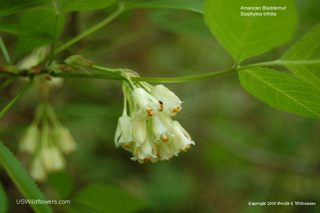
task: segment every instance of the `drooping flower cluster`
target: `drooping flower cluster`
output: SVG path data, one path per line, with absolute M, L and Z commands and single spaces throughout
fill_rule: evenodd
M 69 130 L 60 123 L 51 106 L 45 98 L 48 96 L 48 92 L 55 82 L 46 78 L 37 79 L 39 84 L 39 90 L 41 90 L 41 96 L 43 100 L 37 108 L 35 118 L 31 125 L 26 130 L 19 143 L 18 150 L 31 155 L 30 172 L 31 177 L 37 181 L 42 181 L 47 178 L 47 174 L 65 169 L 65 159 L 63 154 L 71 154 L 76 148 L 76 144 Z
M 163 85 L 152 86 L 145 82 L 140 82 L 140 85 L 133 85 L 133 89 L 130 88 L 128 84 L 124 83 L 124 93 L 125 97 L 123 115 L 119 118 L 115 138 L 115 143 L 117 147 L 120 146 L 129 151 L 134 155 L 131 159 L 140 163 L 149 162 L 156 162 L 160 160 L 170 160 L 173 156 L 177 156 L 181 151 L 183 152 L 189 149 L 194 143 L 186 130 L 181 126 L 179 122 L 171 119 L 181 110 L 182 101 L 171 91 Z M 127 113 L 127 102 L 128 100 L 130 111 L 130 117 Z

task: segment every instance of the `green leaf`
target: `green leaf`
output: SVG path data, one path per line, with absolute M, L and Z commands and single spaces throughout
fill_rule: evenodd
M 55 189 L 62 199 L 64 199 L 66 198 L 72 193 L 74 186 L 73 180 L 71 178 L 66 172 L 61 172 L 59 173 L 55 173 L 50 175 L 49 178 L 50 185 Z
M 21 25 L 26 28 L 30 29 L 31 31 L 45 33 L 49 34 L 52 38 L 54 35 L 55 24 L 56 18 L 56 14 L 55 10 L 48 8 L 42 8 L 40 9 L 32 10 L 25 14 L 21 18 Z M 53 41 L 46 39 L 32 38 L 24 36 L 19 36 L 19 38 L 16 53 L 15 59 L 37 47 L 49 44 Z M 60 36 L 63 30 L 64 24 L 64 18 L 61 14 L 57 20 L 57 25 L 56 40 Z
M 97 10 L 105 8 L 113 4 L 116 0 L 65 0 L 62 5 L 61 8 L 61 10 L 67 12 L 74 11 L 93 10 Z
M 19 36 L 30 37 L 47 40 L 50 42 L 54 38 L 48 34 L 44 32 L 36 32 L 33 30 L 22 25 L 18 24 L 4 23 L 0 23 L 0 30 L 1 32 L 5 32 L 10 34 Z
M 93 211 L 102 212 L 111 212 L 124 213 L 135 212 L 140 209 L 145 205 L 143 202 L 131 195 L 121 188 L 109 185 L 99 184 L 91 184 L 80 191 L 74 198 L 72 203 L 76 203 L 88 208 Z
M 263 53 L 287 42 L 291 39 L 296 28 L 297 22 L 297 17 L 295 5 L 293 0 L 256 0 L 252 1 L 244 0 L 207 0 L 205 6 L 205 13 L 204 11 L 205 20 L 212 33 L 217 39 L 231 54 L 237 63 L 247 58 Z M 249 11 L 241 10 L 241 6 L 255 6 L 259 7 L 266 6 L 286 6 L 286 11 L 275 11 L 277 15 L 276 16 L 259 16 L 254 17 L 242 16 L 239 14 L 242 12 L 260 12 L 263 14 L 264 10 L 256 10 Z
M 153 1 L 133 2 L 126 2 L 125 4 L 125 8 L 130 9 L 141 8 L 145 8 L 164 9 L 176 9 L 189 10 L 194 12 L 203 13 L 204 1 L 202 0 L 153 0 Z
M 176 33 L 184 35 L 194 35 L 204 37 L 211 39 L 212 39 L 212 37 L 211 33 L 205 24 L 203 20 L 203 16 L 199 14 L 195 13 L 190 14 L 182 19 L 180 18 L 182 17 L 177 18 L 173 15 L 177 13 L 175 11 L 162 10 L 160 11 L 152 11 L 147 19 L 151 19 L 160 29 L 174 33 Z
M 0 17 L 5 16 L 16 13 L 29 8 L 45 4 L 52 1 L 53 0 L 0 0 L 0 6 L 1 4 L 0 11 Z
M 257 68 L 244 71 L 240 71 L 239 75 L 242 86 L 250 93 L 258 99 L 272 106 L 277 109 L 301 115 L 308 117 L 320 119 L 320 94 L 317 90 L 291 75 L 265 68 Z
M 4 213 L 8 212 L 8 199 L 1 182 L 0 180 L 0 213 Z
M 27 199 L 34 199 L 34 200 L 38 199 L 45 200 L 44 196 L 43 195 L 37 186 L 34 182 L 30 177 L 24 168 L 17 159 L 1 141 L 0 142 L 0 161 L 7 172 L 24 197 Z M 40 213 L 51 213 L 52 211 L 49 205 L 47 204 L 43 204 L 39 205 L 35 204 L 31 204 L 31 206 L 34 210 L 35 212 Z
M 320 89 L 320 25 L 318 25 L 313 29 L 288 50 L 285 54 L 280 60 L 285 66 L 299 77 L 305 82 L 319 89 Z

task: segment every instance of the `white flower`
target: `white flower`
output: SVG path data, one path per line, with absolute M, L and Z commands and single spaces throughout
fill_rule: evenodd
M 27 70 L 28 70 L 37 65 L 44 59 L 45 59 L 50 49 L 48 46 L 43 46 L 33 50 L 29 55 L 25 56 L 22 60 L 18 62 L 16 66 L 18 69 Z
M 121 145 L 122 144 L 127 144 L 133 141 L 132 134 L 132 120 L 129 116 L 125 115 L 122 115 L 118 120 L 118 124 L 115 136 L 115 143 L 117 147 Z
M 56 132 L 56 138 L 59 148 L 60 146 L 61 151 L 67 154 L 69 154 L 75 151 L 76 147 L 76 144 L 70 132 L 66 127 L 60 126 L 61 127 L 57 127 Z
M 158 100 L 147 92 L 142 88 L 135 88 L 131 94 L 136 109 L 135 113 L 135 117 L 138 119 L 144 119 L 148 116 L 151 117 L 155 114 L 157 114 L 160 108 L 160 105 Z
M 19 151 L 29 153 L 31 154 L 35 152 L 37 147 L 40 135 L 40 133 L 38 127 L 35 125 L 31 125 L 26 131 L 19 144 Z
M 158 155 L 159 159 L 168 161 L 172 159 L 171 158 L 175 155 L 177 155 L 176 151 L 173 149 L 171 143 L 160 143 L 158 146 Z
M 30 174 L 33 179 L 39 182 L 40 182 L 46 179 L 46 172 L 43 166 L 41 159 L 39 155 L 36 155 L 32 161 L 30 170 Z
M 135 153 L 135 157 L 133 157 L 133 160 L 138 160 L 139 163 L 147 162 L 152 161 L 150 162 L 155 162 L 158 160 L 156 155 L 157 153 L 157 148 L 155 144 L 149 136 L 147 136 L 146 140 L 141 146 L 136 148 Z
M 132 127 L 133 135 L 133 139 L 135 143 L 136 141 L 137 146 L 141 146 L 145 141 L 147 136 L 147 133 L 146 120 L 140 120 L 134 119 L 133 122 Z
M 65 160 L 60 150 L 58 149 L 54 146 L 44 146 L 40 152 L 42 161 L 45 169 L 49 172 L 55 171 L 59 171 L 65 168 Z
M 180 151 L 185 151 L 191 148 L 191 144 L 194 145 L 196 144 L 192 141 L 190 136 L 186 130 L 182 127 L 178 121 L 173 121 L 172 125 L 173 127 L 173 133 L 175 137 L 175 143 L 174 143 L 176 147 L 180 149 Z
M 162 85 L 157 85 L 152 88 L 151 93 L 154 97 L 160 101 L 161 106 L 161 110 L 162 110 L 167 113 L 171 116 L 175 116 L 175 114 L 181 110 L 181 105 L 182 101 L 170 90 L 166 87 Z
M 181 151 L 185 151 L 195 144 L 188 133 L 177 121 L 173 121 L 171 117 L 175 115 L 181 108 L 182 101 L 171 91 L 162 85 L 152 86 L 144 82 L 140 83 L 147 90 L 140 88 L 134 88 L 133 93 L 128 89 L 124 89 L 125 99 L 123 116 L 119 118 L 118 125 L 115 136 L 115 142 L 117 146 L 121 146 L 133 154 L 132 160 L 137 161 L 140 163 L 151 162 L 157 162 L 160 160 L 170 161 L 173 156 L 177 156 Z M 127 101 L 128 99 L 130 110 L 130 116 L 127 116 Z
M 159 113 L 158 115 L 152 117 L 152 129 L 154 136 L 155 139 L 163 142 L 167 142 L 171 137 L 172 135 L 171 131 L 172 127 L 172 120 L 170 117 L 163 113 Z

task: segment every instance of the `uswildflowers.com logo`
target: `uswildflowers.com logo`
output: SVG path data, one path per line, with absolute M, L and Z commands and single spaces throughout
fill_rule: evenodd
M 41 204 L 39 205 L 44 204 L 62 204 L 66 205 L 67 204 L 71 204 L 71 201 L 69 200 L 50 200 L 34 199 L 16 199 L 16 204 Z

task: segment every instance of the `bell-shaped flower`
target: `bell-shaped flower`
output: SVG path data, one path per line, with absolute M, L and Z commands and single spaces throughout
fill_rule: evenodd
M 180 151 L 186 151 L 190 148 L 192 147 L 190 146 L 196 144 L 192 141 L 190 136 L 188 132 L 182 127 L 178 121 L 173 121 L 172 123 L 172 127 L 173 133 L 175 137 L 175 143 L 176 148 L 180 149 Z
M 164 160 L 168 161 L 172 159 L 171 158 L 175 155 L 177 155 L 177 151 L 172 147 L 171 143 L 160 143 L 158 146 L 158 157 L 160 160 Z
M 118 120 L 118 124 L 114 140 L 115 140 L 115 143 L 116 147 L 117 147 L 124 144 L 128 144 L 133 141 L 132 132 L 132 120 L 129 116 L 125 115 L 122 115 Z
M 40 182 L 44 181 L 46 178 L 46 172 L 41 159 L 39 154 L 38 154 L 36 155 L 35 155 L 31 163 L 30 172 L 31 177 L 35 180 L 35 181 Z
M 154 135 L 155 140 L 162 142 L 167 142 L 172 136 L 172 131 L 171 133 L 172 125 L 172 121 L 171 117 L 170 117 L 164 113 L 159 113 L 159 114 L 152 117 L 152 131 Z
M 146 120 L 141 120 L 135 119 L 133 120 L 132 133 L 134 142 L 138 145 L 136 146 L 140 146 L 145 142 L 147 135 L 147 133 Z
M 164 111 L 165 112 L 171 116 L 175 116 L 175 114 L 181 110 L 181 105 L 182 101 L 170 90 L 166 87 L 162 85 L 157 85 L 152 88 L 151 93 L 155 98 L 159 100 L 161 107 L 160 106 L 160 111 Z
M 146 118 L 147 116 L 152 117 L 153 115 L 158 113 L 158 109 L 160 109 L 160 105 L 158 100 L 142 88 L 135 88 L 131 94 L 133 102 L 135 106 L 135 118 L 139 119 L 141 120 Z
M 148 161 L 155 162 L 158 160 L 157 153 L 157 148 L 155 144 L 150 137 L 151 136 L 147 136 L 146 140 L 141 146 L 136 148 L 135 153 L 135 158 L 132 159 L 134 160 L 138 160 L 139 163 L 150 162 Z
M 37 126 L 35 125 L 31 125 L 26 131 L 19 143 L 19 148 L 18 146 L 19 151 L 28 153 L 32 154 L 36 151 L 39 140 L 40 134 L 40 132 Z
M 60 150 L 56 147 L 52 145 L 51 146 L 47 145 L 45 145 L 41 150 L 40 152 L 42 161 L 45 169 L 49 172 L 53 172 L 63 170 L 65 166 L 65 160 Z
M 56 128 L 54 136 L 54 140 L 58 141 L 57 142 L 57 144 L 63 153 L 69 154 L 75 151 L 76 147 L 76 144 L 70 132 L 67 128 L 63 126 L 60 126 Z

